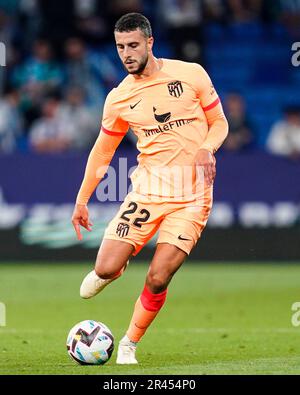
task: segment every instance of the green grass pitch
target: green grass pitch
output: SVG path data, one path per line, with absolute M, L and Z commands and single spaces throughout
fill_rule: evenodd
M 0 264 L 0 301 L 6 305 L 6 326 L 0 327 L 0 374 L 106 374 L 198 374 L 300 374 L 300 327 L 294 327 L 291 322 L 292 312 L 291 307 L 294 302 L 300 301 L 300 265 L 283 263 L 277 264 L 195 264 L 188 260 L 175 276 L 170 286 L 166 304 L 142 340 L 137 351 L 137 357 L 140 363 L 136 366 L 120 366 L 115 364 L 117 344 L 127 328 L 135 301 L 143 286 L 147 265 L 132 261 L 124 275 L 105 289 L 103 293 L 90 300 L 82 300 L 79 296 L 79 286 L 86 273 L 92 269 L 92 264 L 52 264 L 46 263 L 36 264 Z M 65 344 L 69 329 L 75 324 L 86 319 L 92 319 L 104 322 L 112 330 L 116 341 L 115 350 L 109 362 L 102 366 L 78 366 L 67 355 Z

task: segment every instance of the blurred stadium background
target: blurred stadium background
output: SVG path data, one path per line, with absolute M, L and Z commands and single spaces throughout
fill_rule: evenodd
M 99 202 L 100 192 L 91 199 L 90 209 L 94 225 L 93 233 L 85 233 L 83 242 L 77 242 L 70 220 L 74 202 L 83 174 L 88 153 L 99 131 L 103 102 L 106 95 L 125 75 L 116 53 L 113 37 L 114 23 L 122 14 L 135 11 L 144 13 L 152 23 L 155 40 L 154 54 L 158 57 L 169 57 L 200 63 L 207 69 L 222 100 L 230 125 L 230 134 L 223 147 L 217 154 L 218 164 L 215 188 L 215 204 L 205 234 L 192 255 L 193 259 L 218 261 L 229 260 L 268 261 L 273 260 L 296 261 L 300 259 L 299 239 L 300 231 L 300 68 L 292 65 L 292 44 L 300 40 L 300 0 L 111 0 L 107 1 L 87 0 L 0 0 L 0 42 L 5 43 L 6 55 L 5 64 L 0 69 L 0 261 L 37 260 L 41 261 L 82 260 L 93 262 L 107 222 L 114 214 L 129 182 L 122 158 L 127 158 L 127 169 L 135 165 L 136 154 L 134 137 L 129 134 L 122 143 L 112 163 L 121 179 L 116 188 L 116 202 Z M 155 240 L 139 254 L 137 259 L 148 260 Z

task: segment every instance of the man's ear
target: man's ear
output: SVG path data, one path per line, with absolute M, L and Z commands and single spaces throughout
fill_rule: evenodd
M 151 52 L 153 47 L 154 42 L 154 38 L 153 37 L 149 37 L 151 38 L 148 38 L 147 43 L 148 48 L 148 52 Z

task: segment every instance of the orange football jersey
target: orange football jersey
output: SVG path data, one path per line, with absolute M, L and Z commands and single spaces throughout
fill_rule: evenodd
M 132 75 L 128 75 L 117 88 L 113 89 L 107 97 L 104 108 L 102 124 L 102 131 L 110 135 L 125 135 L 130 127 L 138 138 L 137 147 L 140 153 L 138 157 L 138 166 L 131 176 L 133 191 L 142 196 L 167 200 L 191 200 L 203 192 L 203 177 L 196 172 L 194 163 L 195 155 L 208 135 L 208 124 L 205 112 L 219 104 L 220 100 L 207 73 L 200 65 L 176 60 L 160 59 L 162 66 L 160 70 L 148 77 L 141 79 L 135 79 Z

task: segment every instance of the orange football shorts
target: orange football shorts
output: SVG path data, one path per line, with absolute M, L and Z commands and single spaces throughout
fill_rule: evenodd
M 110 239 L 122 241 L 132 244 L 134 248 L 133 256 L 137 255 L 147 242 L 159 231 L 157 243 L 168 243 L 176 246 L 188 254 L 196 244 L 207 222 L 212 206 L 212 187 L 208 187 L 200 200 L 199 198 L 188 202 L 174 202 L 156 201 L 154 202 L 147 199 L 138 198 L 140 196 L 132 192 L 127 195 L 118 212 L 115 217 L 111 220 L 104 234 L 104 239 Z

